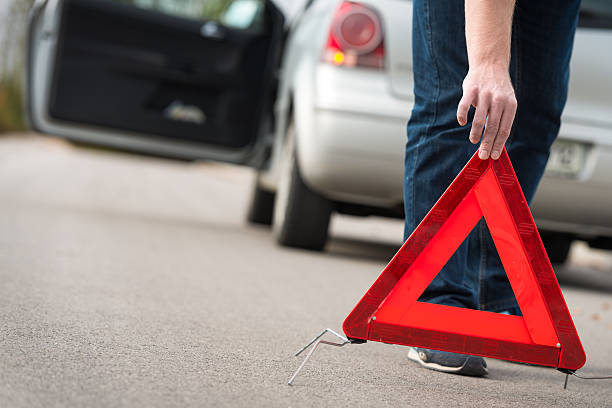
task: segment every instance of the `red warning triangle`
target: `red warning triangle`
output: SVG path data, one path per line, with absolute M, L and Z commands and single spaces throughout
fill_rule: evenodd
M 343 329 L 349 338 L 384 342 L 524 362 L 553 367 L 576 370 L 584 365 L 586 357 L 557 281 L 505 148 L 499 160 L 480 160 L 475 154 L 404 244 L 344 322 Z M 515 316 L 421 302 L 417 301 L 419 297 L 483 216 L 488 226 L 523 316 Z

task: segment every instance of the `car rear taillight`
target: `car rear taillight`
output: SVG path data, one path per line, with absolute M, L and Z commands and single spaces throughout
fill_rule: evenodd
M 337 10 L 334 16 L 325 48 L 323 52 L 323 60 L 338 66 L 354 67 L 356 66 L 380 69 L 384 68 L 384 58 L 385 54 L 382 25 L 378 16 L 374 11 L 360 3 L 344 1 Z

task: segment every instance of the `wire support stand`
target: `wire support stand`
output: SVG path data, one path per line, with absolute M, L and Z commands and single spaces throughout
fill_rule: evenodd
M 298 375 L 309 360 L 313 354 L 320 344 L 324 344 L 337 347 L 342 347 L 346 345 L 355 342 L 329 328 L 327 328 L 316 336 L 307 344 L 302 348 L 295 354 L 296 358 L 298 356 L 314 344 L 314 345 L 307 354 L 303 361 L 289 380 L 287 384 L 291 386 Z M 343 341 L 341 343 L 323 340 L 321 338 L 327 333 L 329 333 Z
M 578 374 L 573 370 L 561 369 L 558 370 L 566 374 L 564 385 L 564 390 L 568 389 L 567 388 L 569 376 L 572 375 L 580 379 L 587 380 L 612 380 L 612 375 L 604 376 L 585 376 Z

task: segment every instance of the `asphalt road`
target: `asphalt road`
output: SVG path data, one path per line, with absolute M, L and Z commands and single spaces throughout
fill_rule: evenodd
M 568 390 L 563 390 L 564 375 L 554 370 L 488 359 L 491 375 L 483 379 L 460 377 L 424 370 L 407 360 L 405 347 L 371 343 L 319 350 L 292 388 L 285 383 L 301 361 L 291 355 L 325 326 L 340 330 L 341 322 L 376 277 L 401 242 L 401 222 L 335 217 L 332 228 L 333 238 L 325 254 L 277 248 L 269 230 L 245 225 L 244 216 L 252 173 L 246 169 L 215 164 L 190 164 L 77 148 L 57 140 L 30 136 L 0 138 L 0 407 L 124 406 L 129 407 L 202 406 L 384 406 L 473 407 L 612 406 L 612 382 L 570 379 Z M 583 375 L 612 374 L 612 256 L 578 246 L 573 249 L 571 266 L 558 269 L 564 292 L 588 356 Z

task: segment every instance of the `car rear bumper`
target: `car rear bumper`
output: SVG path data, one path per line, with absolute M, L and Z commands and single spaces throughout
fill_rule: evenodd
M 302 150 L 300 157 L 300 167 L 305 180 L 311 187 L 329 198 L 341 201 L 385 207 L 392 207 L 402 202 L 402 183 L 404 148 L 402 137 L 405 127 L 405 120 L 371 116 L 342 111 L 318 109 L 314 114 L 314 125 L 317 130 L 312 149 Z
M 532 204 L 533 215 L 539 227 L 548 230 L 574 234 L 582 238 L 588 239 L 603 236 L 612 238 L 612 129 L 587 126 L 582 124 L 576 125 L 566 121 L 562 127 L 559 139 L 580 141 L 591 145 L 586 157 L 584 169 L 575 179 L 566 179 L 549 176 L 545 173 Z
M 392 207 L 402 203 L 402 186 L 405 143 L 405 129 L 412 105 L 411 101 L 398 99 L 392 94 L 387 77 L 383 72 L 364 69 L 347 69 L 322 65 L 316 69 L 315 89 L 312 104 L 299 122 L 298 152 L 301 172 L 307 184 L 330 199 L 380 207 Z
M 315 90 L 312 103 L 308 110 L 308 125 L 304 126 L 299 153 L 300 166 L 306 182 L 314 189 L 329 198 L 352 203 L 392 208 L 402 202 L 403 172 L 405 144 L 405 127 L 413 102 L 396 97 L 389 88 L 386 76 L 379 72 L 361 72 L 332 67 L 319 67 L 316 71 Z M 546 230 L 574 234 L 580 238 L 612 237 L 612 129 L 589 124 L 572 122 L 571 118 L 565 118 L 558 139 L 578 141 L 590 145 L 584 169 L 576 179 L 561 179 L 545 173 L 532 205 L 533 214 L 539 227 Z

